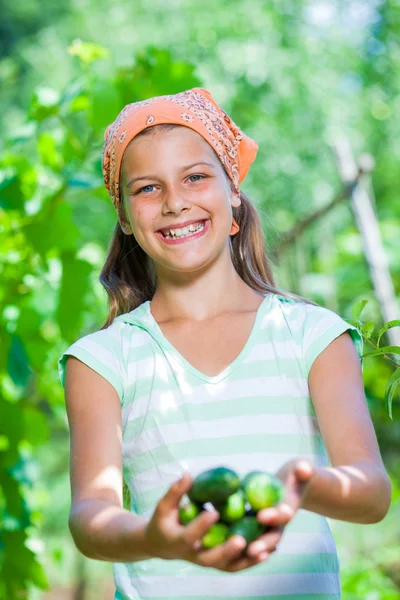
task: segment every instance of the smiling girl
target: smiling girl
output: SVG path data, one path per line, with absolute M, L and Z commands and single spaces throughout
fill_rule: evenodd
M 88 558 L 114 562 L 115 600 L 243 598 L 294 600 L 340 599 L 339 565 L 335 545 L 326 517 L 360 523 L 376 523 L 385 517 L 390 503 L 391 485 L 383 464 L 365 398 L 360 360 L 364 343 L 356 328 L 328 309 L 276 287 L 268 258 L 259 215 L 239 186 L 255 158 L 258 144 L 245 135 L 202 87 L 174 95 L 162 96 L 127 105 L 106 132 L 103 156 L 104 181 L 119 218 L 100 279 L 109 296 L 109 316 L 102 328 L 79 339 L 60 357 L 59 364 L 71 434 L 71 478 L 72 498 L 69 525 L 76 547 Z M 277 507 L 257 512 L 257 518 L 270 529 L 245 549 L 245 540 L 239 535 L 212 549 L 202 549 L 199 541 L 220 515 L 205 510 L 185 527 L 178 522 L 178 506 L 197 473 L 221 465 L 234 469 L 241 477 L 253 469 L 274 472 L 285 485 L 285 497 Z M 123 481 L 130 490 L 131 506 L 123 508 Z

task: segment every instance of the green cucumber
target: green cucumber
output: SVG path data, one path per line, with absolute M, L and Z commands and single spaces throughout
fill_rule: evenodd
M 241 519 L 230 526 L 229 531 L 227 538 L 228 539 L 235 535 L 239 535 L 243 537 L 247 541 L 247 545 L 256 539 L 264 533 L 265 529 L 264 525 L 259 522 L 255 516 L 246 516 Z
M 229 532 L 229 528 L 226 524 L 218 522 L 218 523 L 213 524 L 210 528 L 205 534 L 201 540 L 203 548 L 212 548 L 225 542 L 227 538 Z
M 245 493 L 249 504 L 254 511 L 258 511 L 264 508 L 274 506 L 283 500 L 284 496 L 284 487 L 280 479 L 272 474 L 260 471 L 254 471 L 247 474 L 245 478 L 242 481 L 241 486 Z
M 226 500 L 240 488 L 240 479 L 236 472 L 226 467 L 221 466 L 200 473 L 193 481 L 191 489 L 186 493 L 191 501 L 203 504 L 210 501 L 214 506 L 223 504 Z
M 201 506 L 196 503 L 192 501 L 189 501 L 179 507 L 178 513 L 179 515 L 179 520 L 181 524 L 186 525 L 195 518 L 199 515 L 202 510 Z
M 245 514 L 246 509 L 245 506 L 246 498 L 245 493 L 240 488 L 239 490 L 227 498 L 224 504 L 215 506 L 220 515 L 220 520 L 225 523 L 230 524 L 235 522 L 242 518 Z

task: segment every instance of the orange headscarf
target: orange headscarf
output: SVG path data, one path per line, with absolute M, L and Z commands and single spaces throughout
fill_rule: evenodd
M 145 100 L 126 105 L 119 114 L 114 122 L 106 129 L 102 156 L 103 160 L 103 174 L 105 185 L 119 216 L 120 213 L 120 197 L 119 184 L 121 163 L 124 151 L 130 142 L 139 132 L 148 127 L 166 123 L 172 123 L 189 127 L 201 135 L 214 149 L 238 193 L 240 184 L 245 177 L 257 153 L 258 147 L 256 141 L 244 134 L 232 120 L 217 104 L 209 91 L 203 88 L 195 88 L 173 95 L 156 96 Z

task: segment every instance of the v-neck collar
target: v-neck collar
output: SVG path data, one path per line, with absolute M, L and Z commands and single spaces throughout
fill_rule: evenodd
M 183 368 L 204 381 L 211 384 L 218 383 L 227 377 L 245 358 L 253 345 L 260 323 L 264 313 L 270 305 L 273 294 L 267 293 L 257 310 L 256 315 L 251 332 L 246 342 L 238 356 L 220 373 L 214 376 L 209 376 L 203 373 L 193 366 L 169 341 L 165 336 L 152 314 L 150 305 L 151 301 L 147 300 L 131 312 L 121 315 L 115 319 L 137 325 L 150 333 L 154 339 L 170 353 Z

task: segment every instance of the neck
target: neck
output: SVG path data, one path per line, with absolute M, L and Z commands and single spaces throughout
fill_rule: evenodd
M 176 271 L 167 273 L 161 270 L 157 270 L 157 288 L 151 303 L 151 311 L 155 319 L 159 322 L 177 319 L 187 319 L 195 321 L 201 321 L 210 319 L 224 313 L 246 310 L 256 310 L 261 302 L 264 296 L 251 288 L 241 279 L 234 267 L 228 249 L 228 256 L 223 260 L 218 261 L 201 271 L 181 273 Z

